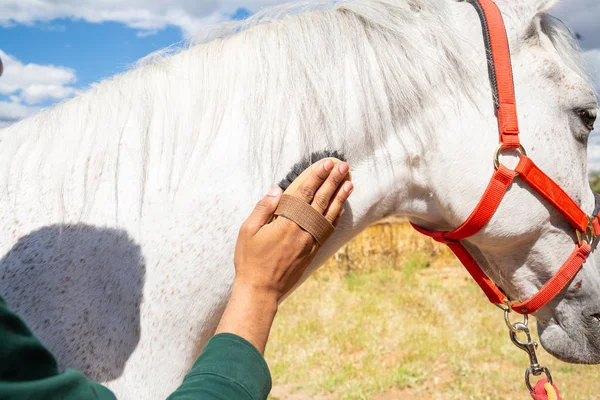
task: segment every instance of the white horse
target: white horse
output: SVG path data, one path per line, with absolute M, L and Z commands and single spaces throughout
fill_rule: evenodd
M 3 130 L 0 135 L 0 248 L 4 255 L 0 271 L 0 292 L 58 358 L 61 366 L 81 369 L 90 377 L 107 383 L 122 399 L 158 399 L 173 391 L 213 332 L 227 302 L 234 273 L 232 259 L 238 228 L 256 201 L 297 163 L 322 150 L 339 151 L 350 162 L 356 189 L 340 226 L 310 267 L 307 276 L 368 224 L 397 213 L 426 228 L 449 229 L 461 224 L 479 200 L 493 171 L 492 155 L 499 140 L 479 20 L 471 4 L 452 0 L 353 0 L 304 8 L 292 6 L 274 9 L 248 21 L 212 32 L 206 41 L 171 55 L 158 55 L 129 72 L 100 83 L 86 93 Z M 591 214 L 595 202 L 586 178 L 586 145 L 598 104 L 569 33 L 547 14 L 553 0 L 498 0 L 509 32 L 523 145 L 532 159 Z M 466 244 L 491 276 L 513 299 L 524 299 L 535 293 L 571 253 L 576 236 L 566 221 L 517 178 L 490 223 Z M 543 346 L 556 357 L 571 362 L 600 363 L 600 258 L 593 253 L 568 288 L 536 315 Z M 502 159 L 511 168 L 514 160 Z

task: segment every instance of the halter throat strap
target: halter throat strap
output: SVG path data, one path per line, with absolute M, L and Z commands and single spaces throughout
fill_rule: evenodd
M 492 303 L 508 305 L 516 312 L 522 314 L 534 313 L 558 295 L 582 267 L 590 252 L 592 243 L 600 233 L 600 223 L 597 218 L 600 208 L 600 197 L 596 194 L 596 206 L 592 216 L 588 216 L 574 200 L 557 184 L 540 169 L 534 163 L 527 155 L 519 140 L 519 129 L 509 46 L 505 26 L 500 12 L 496 4 L 490 0 L 466 0 L 476 8 L 482 24 L 484 41 L 488 59 L 489 73 L 496 111 L 500 141 L 495 156 L 494 163 L 496 168 L 482 197 L 472 213 L 462 225 L 451 231 L 431 231 L 412 224 L 415 229 L 439 242 L 448 245 Z M 535 190 L 564 217 L 575 230 L 578 241 L 573 252 L 557 272 L 536 294 L 523 302 L 512 302 L 485 273 L 460 241 L 476 234 L 487 224 L 494 214 L 514 179 L 521 179 Z M 498 159 L 502 151 L 509 148 L 518 149 L 521 153 L 519 163 L 513 171 L 500 163 Z

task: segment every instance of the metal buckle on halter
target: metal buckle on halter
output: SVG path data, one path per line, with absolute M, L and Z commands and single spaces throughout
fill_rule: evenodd
M 498 169 L 500 165 L 499 159 L 500 153 L 501 155 L 502 150 L 505 150 L 504 145 L 503 143 L 500 143 L 496 149 L 495 151 L 494 158 L 494 165 L 496 169 Z M 519 151 L 522 155 L 527 156 L 527 153 L 525 149 L 522 145 L 519 145 L 518 149 L 510 149 Z
M 596 234 L 594 228 L 592 224 L 593 218 L 588 216 L 588 222 L 585 233 L 578 229 L 575 230 L 579 247 L 585 242 L 592 245 L 598 236 Z

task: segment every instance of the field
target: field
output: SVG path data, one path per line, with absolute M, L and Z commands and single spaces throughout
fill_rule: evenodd
M 270 400 L 397 399 L 530 399 L 523 378 L 528 362 L 527 354 L 512 345 L 500 310 L 490 304 L 450 252 L 443 247 L 415 233 L 409 225 L 395 222 L 373 226 L 346 246 L 282 305 L 273 329 L 266 356 L 273 376 L 274 386 Z M 538 355 L 541 364 L 549 367 L 564 398 L 569 400 L 600 399 L 600 366 L 569 365 L 554 359 L 540 348 Z

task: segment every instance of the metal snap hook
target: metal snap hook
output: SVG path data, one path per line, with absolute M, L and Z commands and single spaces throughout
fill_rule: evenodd
M 526 325 L 519 323 L 515 323 L 512 327 L 516 330 L 509 333 L 511 340 L 516 346 L 527 353 L 529 357 L 530 366 L 526 369 L 525 376 L 525 382 L 528 389 L 532 392 L 533 390 L 530 379 L 530 375 L 538 376 L 542 374 L 545 374 L 550 384 L 552 384 L 552 377 L 547 367 L 541 367 L 537 359 L 536 350 L 539 344 L 532 340 L 530 331 Z M 523 332 L 526 336 L 526 341 L 521 341 L 518 337 L 517 332 Z
M 518 322 L 514 327 L 520 331 L 526 334 L 527 342 L 523 342 L 517 337 L 517 332 L 511 331 L 510 336 L 511 340 L 515 345 L 517 347 L 528 353 L 530 360 L 530 366 L 539 366 L 536 354 L 536 350 L 538 345 L 537 342 L 532 341 L 531 336 L 529 329 L 525 326 L 519 323 Z

